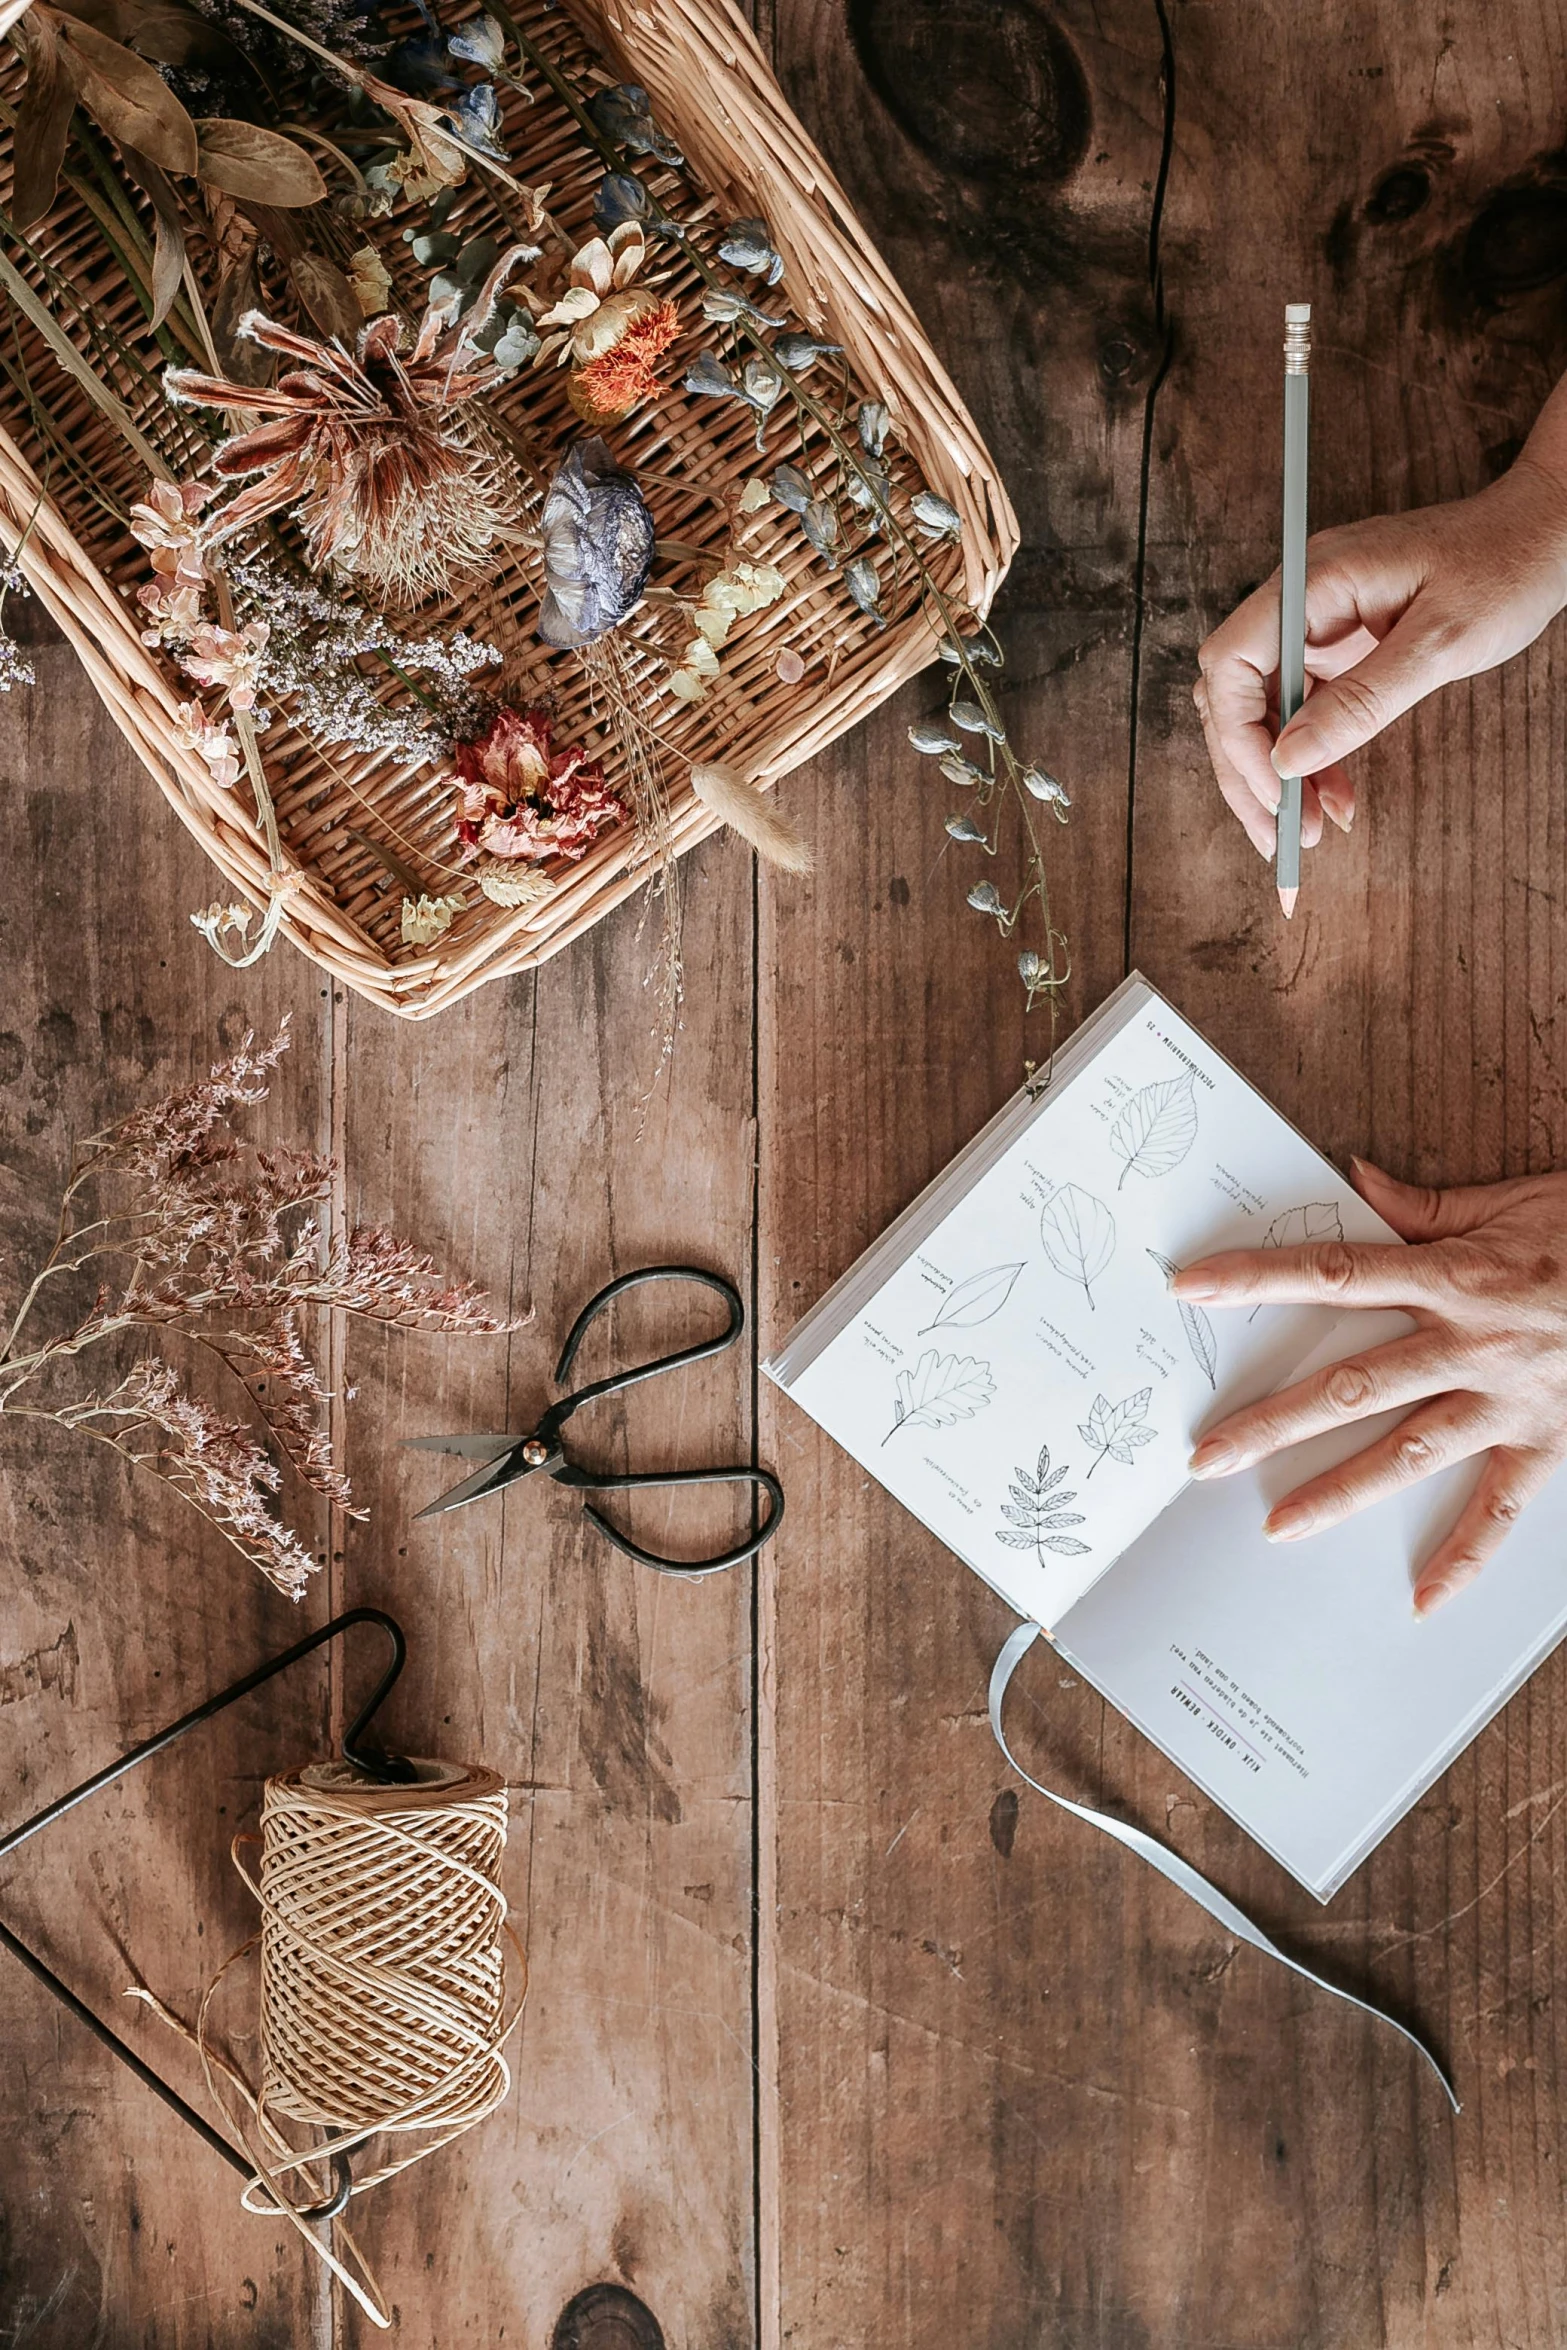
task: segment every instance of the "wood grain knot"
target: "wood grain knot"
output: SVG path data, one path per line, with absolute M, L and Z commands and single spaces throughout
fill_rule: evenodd
M 576 2294 L 560 2313 L 551 2337 L 551 2350 L 665 2350 L 663 2333 L 653 2314 L 637 2296 L 616 2284 L 598 2283 Z
M 1431 195 L 1430 173 L 1419 163 L 1405 163 L 1390 170 L 1378 181 L 1364 207 L 1365 218 L 1375 226 L 1391 225 L 1410 219 L 1426 205 Z
M 1543 289 L 1567 275 L 1567 187 L 1538 185 L 1498 190 L 1471 223 L 1463 247 L 1463 275 L 1473 297 L 1493 308 L 1521 295 Z
M 1032 0 L 849 0 L 848 25 L 868 80 L 908 137 L 946 171 L 973 179 L 1043 186 L 1068 178 L 1086 156 L 1093 124 L 1087 80 L 1075 49 L 1063 30 Z

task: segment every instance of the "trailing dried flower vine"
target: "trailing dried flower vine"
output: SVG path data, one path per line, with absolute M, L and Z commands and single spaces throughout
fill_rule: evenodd
M 330 1398 L 305 1334 L 322 1313 L 347 1314 L 399 1328 L 487 1334 L 512 1330 L 475 1286 L 452 1280 L 430 1259 L 378 1228 L 324 1236 L 320 1212 L 333 1188 L 334 1164 L 309 1150 L 245 1151 L 231 1129 L 234 1115 L 267 1099 L 270 1077 L 290 1042 L 286 1020 L 270 1044 L 258 1047 L 251 1035 L 206 1078 L 130 1115 L 81 1146 L 64 1193 L 55 1243 L 17 1305 L 0 1352 L 0 1417 L 41 1419 L 95 1437 L 131 1464 L 159 1475 L 276 1587 L 297 1600 L 320 1563 L 278 1512 L 281 1466 L 248 1419 L 228 1417 L 191 1391 L 158 1350 L 145 1353 L 105 1385 L 70 1388 L 72 1373 L 96 1349 L 166 1332 L 232 1373 L 296 1477 L 331 1505 L 362 1518 L 334 1454 L 326 1415 Z M 98 1283 L 91 1305 L 47 1337 L 34 1330 L 43 1306 L 87 1275 Z

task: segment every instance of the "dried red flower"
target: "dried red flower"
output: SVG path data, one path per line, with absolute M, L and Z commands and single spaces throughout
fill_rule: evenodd
M 455 756 L 460 780 L 455 816 L 458 837 L 467 852 L 535 863 L 554 858 L 577 862 L 603 832 L 626 821 L 626 809 L 606 780 L 601 762 L 589 758 L 583 745 L 554 748 L 551 718 L 541 707 L 519 710 L 505 705 L 478 739 L 458 746 Z

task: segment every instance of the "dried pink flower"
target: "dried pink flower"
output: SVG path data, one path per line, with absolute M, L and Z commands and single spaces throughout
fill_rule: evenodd
M 191 649 L 183 658 L 180 665 L 201 684 L 226 688 L 231 706 L 238 711 L 248 711 L 255 706 L 262 659 L 270 632 L 267 622 L 256 620 L 237 633 L 203 622 L 191 633 Z
M 185 748 L 195 751 L 205 762 L 215 784 L 224 789 L 233 789 L 243 768 L 239 746 L 224 723 L 211 720 L 198 702 L 177 705 L 174 729 L 175 737 Z
M 179 484 L 156 478 L 150 482 L 146 500 L 131 505 L 130 528 L 137 541 L 151 551 L 154 572 L 198 584 L 208 576 L 200 551 L 199 514 L 213 493 L 210 485 L 193 483 Z
M 92 1346 L 143 1332 L 174 1331 L 238 1377 L 294 1474 L 330 1504 L 354 1514 L 350 1487 L 333 1455 L 327 1419 L 328 1391 L 305 1337 L 311 1309 L 355 1314 L 393 1326 L 475 1333 L 514 1329 L 473 1285 L 454 1281 L 429 1258 L 377 1228 L 323 1242 L 319 1211 L 334 1193 L 334 1164 L 309 1150 L 244 1151 L 229 1122 L 234 1113 L 265 1101 L 272 1072 L 289 1043 L 286 1022 L 267 1047 L 249 1037 L 205 1079 L 123 1119 L 83 1146 L 66 1192 L 59 1239 L 21 1302 L 0 1355 L 0 1406 L 93 1434 L 135 1464 L 160 1474 L 271 1581 L 297 1599 L 319 1562 L 279 1515 L 280 1465 L 246 1422 L 227 1419 L 189 1391 L 160 1355 L 146 1355 L 118 1385 L 49 1404 L 38 1395 Z M 24 1333 L 50 1284 L 116 1263 L 121 1278 L 103 1282 L 87 1311 L 55 1335 L 24 1347 Z M 79 1218 L 76 1203 L 91 1185 L 93 1206 Z

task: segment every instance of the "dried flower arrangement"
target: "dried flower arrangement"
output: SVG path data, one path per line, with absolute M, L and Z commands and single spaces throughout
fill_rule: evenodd
M 335 1168 L 312 1151 L 256 1151 L 247 1163 L 230 1121 L 268 1098 L 269 1078 L 289 1043 L 286 1023 L 268 1046 L 249 1037 L 206 1078 L 120 1120 L 79 1149 L 63 1198 L 56 1241 L 16 1307 L 0 1356 L 0 1415 L 44 1420 L 95 1437 L 132 1464 L 159 1475 L 278 1588 L 298 1600 L 319 1562 L 278 1512 L 281 1466 L 248 1421 L 228 1418 L 192 1392 L 159 1351 L 144 1353 L 105 1386 L 70 1389 L 80 1358 L 144 1335 L 177 1337 L 233 1375 L 300 1481 L 327 1501 L 357 1517 L 349 1483 L 335 1459 L 326 1416 L 329 1396 L 306 1334 L 326 1314 L 352 1315 L 397 1328 L 491 1334 L 512 1329 L 476 1287 L 449 1279 L 430 1259 L 377 1228 L 324 1237 L 318 1211 L 330 1196 Z M 90 1306 L 48 1337 L 34 1331 L 42 1304 L 87 1273 L 99 1282 Z
M 940 473 L 967 423 L 912 332 L 875 337 L 841 291 L 825 307 L 812 267 L 842 249 L 841 219 L 824 214 L 821 257 L 799 248 L 797 171 L 782 179 L 754 111 L 726 109 L 717 77 L 761 65 L 701 59 L 717 93 L 706 110 L 665 67 L 661 105 L 608 64 L 595 0 L 488 11 L 448 24 L 392 0 L 33 0 L 11 32 L 27 73 L 0 72 L 0 125 L 11 125 L 15 166 L 9 218 L 0 212 L 0 279 L 14 303 L 13 353 L 0 349 L 0 521 L 17 507 L 5 449 L 25 450 L 135 613 L 182 778 L 247 899 L 193 917 L 227 960 L 253 962 L 283 929 L 361 985 L 373 951 L 396 1009 L 426 1013 L 493 969 L 538 959 L 642 881 L 664 902 L 656 994 L 667 1052 L 681 990 L 675 854 L 718 819 L 797 872 L 809 851 L 759 789 L 939 650 L 952 669 L 947 713 L 912 736 L 969 799 L 947 830 L 996 857 L 1006 810 L 1022 819 L 1021 883 L 1008 899 L 983 881 L 968 896 L 1006 932 L 1032 931 L 1018 963 L 1031 1001 L 1064 980 L 1037 818 L 1065 815 L 1065 791 L 1010 744 L 999 700 L 1000 651 L 983 618 L 1011 533 L 1005 501 L 974 462 Z M 788 231 L 723 206 L 684 150 L 735 119 L 754 123 L 758 192 L 772 191 Z M 83 266 L 95 243 L 121 265 L 112 301 Z M 50 360 L 86 431 L 37 392 Z M 722 0 L 692 0 L 739 38 Z

